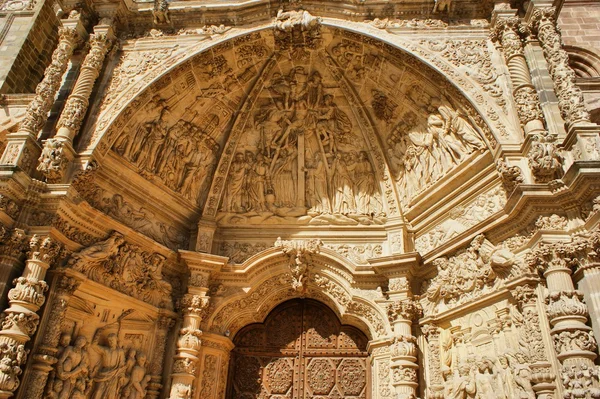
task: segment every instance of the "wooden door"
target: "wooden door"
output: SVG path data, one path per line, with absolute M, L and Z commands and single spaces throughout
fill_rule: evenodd
M 289 301 L 274 309 L 263 324 L 254 324 L 246 327 L 237 334 L 234 340 L 237 348 L 233 349 L 227 398 L 232 399 L 330 399 L 337 398 L 366 399 L 370 397 L 366 346 L 368 337 L 352 326 L 341 325 L 337 317 L 328 307 L 317 301 L 297 299 Z

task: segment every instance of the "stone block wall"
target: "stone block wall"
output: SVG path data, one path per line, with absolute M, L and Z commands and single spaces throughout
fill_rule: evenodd
M 1 62 L 0 77 L 0 93 L 31 93 L 35 91 L 36 86 L 42 79 L 44 71 L 50 61 L 53 50 L 57 42 L 57 19 L 51 2 L 45 2 L 37 13 L 30 15 L 16 13 L 13 18 L 7 15 L 5 28 L 6 34 L 0 45 Z
M 600 51 L 600 2 L 596 1 L 566 1 L 560 13 L 559 19 L 558 23 L 562 31 L 562 36 L 565 44 L 569 45 L 582 47 L 594 51 Z

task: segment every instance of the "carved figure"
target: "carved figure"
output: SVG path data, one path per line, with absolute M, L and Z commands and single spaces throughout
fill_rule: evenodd
M 492 360 L 484 358 L 477 363 L 478 372 L 475 377 L 476 386 L 477 394 L 478 398 L 485 399 L 497 399 L 496 374 L 495 369 L 494 371 Z
M 309 12 L 305 10 L 299 11 L 292 11 L 284 12 L 281 8 L 277 14 L 276 18 L 274 20 L 274 24 L 277 29 L 284 31 L 291 30 L 293 27 L 298 26 L 302 27 L 304 29 L 310 29 L 314 27 L 320 23 L 321 19 L 317 17 L 312 16 Z
M 56 378 L 62 382 L 62 389 L 57 396 L 58 399 L 68 399 L 72 397 L 72 393 L 75 388 L 78 379 L 87 379 L 89 370 L 89 360 L 86 348 L 87 340 L 84 336 L 79 336 L 75 341 L 75 345 L 66 347 L 56 365 Z
M 388 139 L 390 147 L 389 154 L 397 170 L 399 184 L 407 201 L 437 181 L 464 160 L 469 155 L 476 151 L 483 151 L 486 147 L 480 135 L 461 113 L 453 108 L 448 103 L 437 100 L 431 100 L 431 112 L 427 119 L 425 128 L 415 127 L 416 122 L 412 117 L 408 117 L 394 129 Z
M 123 235 L 115 231 L 105 240 L 89 246 L 72 255 L 70 260 L 68 262 L 73 268 L 81 272 L 95 274 L 100 272 L 96 270 L 102 263 L 117 255 L 119 248 L 125 241 Z
M 123 389 L 123 393 L 122 397 L 126 399 L 143 399 L 146 395 L 146 388 L 151 377 L 146 374 L 146 355 L 139 353 L 136 358 L 137 363 L 131 370 L 129 374 L 129 381 Z
M 155 25 L 162 24 L 170 24 L 170 21 L 168 8 L 169 4 L 167 0 L 154 0 L 154 7 L 152 11 L 153 15 L 153 21 Z
M 458 365 L 458 372 L 455 372 L 453 383 L 452 394 L 451 399 L 462 399 L 475 398 L 475 394 L 477 393 L 477 389 L 475 379 L 472 371 L 470 365 L 463 363 Z
M 90 347 L 99 354 L 101 358 L 99 367 L 93 377 L 94 385 L 93 390 L 92 399 L 115 399 L 119 398 L 119 393 L 121 378 L 124 374 L 126 369 L 125 362 L 125 356 L 124 351 L 117 346 L 118 340 L 116 334 L 109 334 L 107 338 L 108 346 L 102 346 L 98 344 L 99 340 L 97 333 Z
M 516 388 L 514 397 L 520 399 L 536 399 L 535 393 L 532 387 L 531 380 L 531 371 L 528 366 L 524 365 L 516 365 L 515 370 L 514 379 Z

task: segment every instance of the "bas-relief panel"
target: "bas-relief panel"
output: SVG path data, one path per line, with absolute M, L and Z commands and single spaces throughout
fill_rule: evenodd
M 531 355 L 532 348 L 526 346 L 533 338 L 528 336 L 531 332 L 525 324 L 523 316 L 516 307 L 503 301 L 494 305 L 478 309 L 465 316 L 453 320 L 444 328 L 426 326 L 424 330 L 429 341 L 427 357 L 429 362 L 427 387 L 430 392 L 438 392 L 438 396 L 431 395 L 428 397 L 453 398 L 463 398 L 467 397 L 512 399 L 513 398 L 536 398 L 531 381 L 535 371 L 531 364 L 545 359 L 544 347 L 533 347 L 541 353 Z M 431 339 L 431 329 L 435 329 L 436 340 Z M 537 334 L 535 338 L 541 340 L 541 334 Z
M 374 156 L 378 149 L 369 142 L 368 132 L 373 129 L 386 144 L 388 161 L 397 179 L 397 187 L 405 206 L 418 194 L 429 187 L 475 153 L 486 150 L 486 145 L 479 130 L 470 118 L 424 75 L 414 70 L 418 66 L 403 59 L 402 54 L 389 55 L 382 51 L 378 42 L 344 32 L 345 38 L 330 37 L 326 31 L 323 35 L 324 50 L 305 51 L 301 57 L 279 55 L 271 67 L 264 71 L 262 87 L 255 88 L 251 110 L 243 128 L 244 134 L 236 148 L 218 218 L 221 224 L 294 223 L 354 225 L 384 223 L 386 208 L 380 186 L 387 176 L 380 176 Z M 371 111 L 370 120 L 365 120 L 357 110 L 363 107 Z
M 488 148 L 482 136 L 489 136 L 489 131 L 462 100 L 458 101 L 436 75 L 406 53 L 363 36 L 322 27 L 307 49 L 293 50 L 281 52 L 281 38 L 268 31 L 238 37 L 190 59 L 157 81 L 151 91 L 139 97 L 142 101 L 125 122 L 123 131 L 112 144 L 112 150 L 125 159 L 132 169 L 161 188 L 180 194 L 194 205 L 203 206 L 229 132 L 241 131 L 233 146 L 226 149 L 225 171 L 215 175 L 217 192 L 223 186 L 217 219 L 220 225 L 266 224 L 367 225 L 384 223 L 391 212 L 396 212 L 395 195 L 388 176 L 389 167 L 404 207 L 459 165 Z M 116 73 L 117 87 L 122 74 Z M 210 196 L 209 210 L 215 200 Z
M 503 209 L 506 202 L 506 192 L 500 187 L 496 187 L 491 190 L 481 194 L 469 202 L 456 206 L 450 210 L 442 222 L 425 232 L 419 234 L 415 241 L 415 249 L 423 254 L 428 252 L 438 247 L 449 240 L 481 222 Z
M 165 340 L 164 332 L 159 332 L 156 326 L 164 327 L 153 317 L 130 308 L 110 308 L 90 302 L 88 297 L 84 295 L 85 299 L 80 297 L 73 298 L 65 319 L 62 323 L 57 356 L 58 360 L 50 373 L 45 390 L 44 398 L 71 398 L 76 399 L 110 397 L 119 397 L 141 399 L 153 388 L 151 383 L 153 375 L 158 376 L 162 369 Z
M 125 159 L 134 170 L 158 186 L 180 194 L 194 205 L 199 205 L 205 199 L 199 195 L 206 192 L 225 139 L 224 130 L 230 124 L 236 110 L 245 95 L 245 88 L 254 77 L 270 51 L 259 34 L 247 36 L 245 42 L 235 48 L 230 42 L 200 55 L 178 67 L 160 82 L 157 92 L 136 112 L 112 146 L 112 150 Z M 116 80 L 123 78 L 118 73 Z

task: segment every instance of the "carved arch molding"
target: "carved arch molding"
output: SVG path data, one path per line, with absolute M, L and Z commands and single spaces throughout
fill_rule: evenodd
M 271 312 L 264 323 L 246 326 L 234 338 L 235 348 L 232 353 L 226 399 L 251 397 L 272 398 L 338 398 L 342 397 L 354 399 L 370 397 L 367 356 L 367 337 L 360 331 L 354 327 L 341 324 L 336 315 L 325 305 L 312 299 L 293 299 L 280 305 Z

